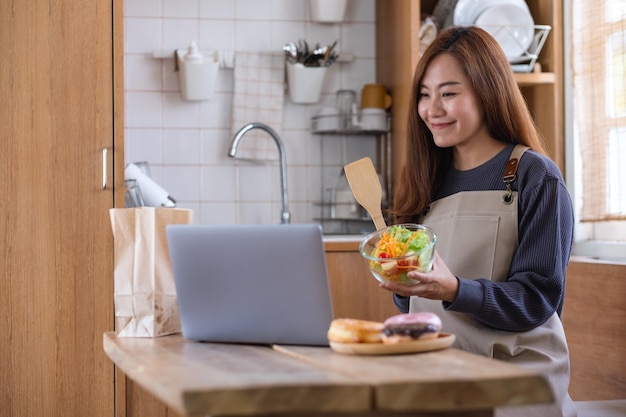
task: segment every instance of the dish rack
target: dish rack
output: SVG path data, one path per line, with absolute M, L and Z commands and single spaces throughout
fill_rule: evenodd
M 501 25 L 481 25 L 480 27 L 486 30 L 495 37 L 504 35 L 509 39 L 517 43 L 518 47 L 527 49 L 518 57 L 508 59 L 514 72 L 521 73 L 525 73 L 532 72 L 536 63 L 540 53 L 551 30 L 551 26 L 547 25 L 533 25 L 534 32 L 530 43 L 528 47 L 521 43 L 517 31 L 531 29 L 528 27 Z
M 335 134 L 362 135 L 382 134 L 390 131 L 390 115 L 386 114 L 386 125 L 383 129 L 375 128 L 369 128 L 361 126 L 357 115 L 352 115 L 348 116 L 336 114 L 329 115 L 319 115 L 311 117 L 311 132 L 317 134 L 322 134 L 326 133 Z
M 514 72 L 521 73 L 525 73 L 532 72 L 542 49 L 551 30 L 551 26 L 547 25 L 534 25 L 534 35 L 529 47 L 527 49 L 521 56 L 514 59 L 509 60 L 510 63 Z

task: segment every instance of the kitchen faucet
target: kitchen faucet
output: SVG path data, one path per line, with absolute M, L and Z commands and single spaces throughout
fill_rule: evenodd
M 288 210 L 288 199 L 287 180 L 286 157 L 283 143 L 279 136 L 272 128 L 267 125 L 262 123 L 255 122 L 244 125 L 235 135 L 232 141 L 228 154 L 229 157 L 235 157 L 240 141 L 247 132 L 255 128 L 263 130 L 269 134 L 277 145 L 279 154 L 280 164 L 281 192 L 282 203 L 281 224 L 289 224 L 291 215 Z

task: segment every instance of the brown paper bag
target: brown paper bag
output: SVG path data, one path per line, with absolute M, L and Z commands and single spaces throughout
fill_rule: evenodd
M 192 210 L 171 208 L 140 207 L 136 208 L 110 209 L 110 216 L 114 239 L 114 287 L 115 327 L 118 337 L 156 337 L 181 332 L 180 319 L 175 286 L 168 248 L 165 228 L 167 224 L 186 224 L 192 222 Z

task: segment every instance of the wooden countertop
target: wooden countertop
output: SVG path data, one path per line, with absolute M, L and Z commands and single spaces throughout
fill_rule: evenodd
M 343 252 L 347 251 L 354 252 L 359 252 L 359 246 L 364 236 L 362 235 L 325 235 L 323 239 L 325 250 L 327 252 Z
M 130 378 L 180 414 L 186 416 L 203 416 L 267 415 L 302 412 L 308 416 L 349 414 L 390 416 L 395 413 L 422 412 L 424 416 L 491 416 L 493 408 L 497 406 L 547 402 L 552 400 L 551 390 L 545 379 L 532 371 L 451 348 L 438 351 L 413 354 L 382 356 L 356 356 L 339 354 L 325 347 L 243 345 L 186 341 L 180 334 L 158 338 L 118 338 L 113 331 L 103 336 L 104 350 L 110 359 Z
M 324 349 L 300 346 L 281 346 L 275 348 L 321 367 L 355 377 L 369 385 L 376 387 L 374 391 L 376 409 L 388 411 L 448 411 L 454 409 L 489 409 L 495 406 L 518 404 L 547 402 L 552 400 L 551 390 L 542 376 L 523 368 L 452 348 L 437 351 L 406 355 L 366 356 L 339 355 L 328 348 Z

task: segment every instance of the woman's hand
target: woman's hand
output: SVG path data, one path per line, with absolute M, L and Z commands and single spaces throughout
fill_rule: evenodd
M 455 300 L 458 289 L 458 280 L 450 271 L 445 263 L 435 251 L 433 266 L 430 272 L 422 273 L 415 271 L 408 272 L 407 277 L 420 281 L 419 283 L 409 286 L 398 285 L 390 282 L 380 284 L 380 287 L 402 296 L 417 296 L 429 299 L 446 301 L 451 302 Z

